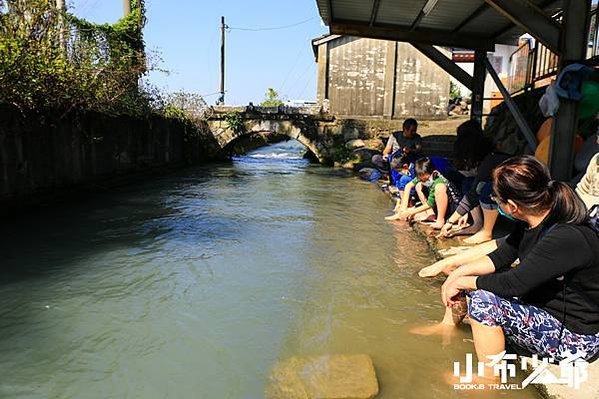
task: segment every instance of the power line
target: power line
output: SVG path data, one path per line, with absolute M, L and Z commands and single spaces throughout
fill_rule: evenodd
M 276 30 L 285 29 L 297 26 L 311 21 L 317 18 L 318 17 L 313 17 L 293 24 L 281 26 L 274 27 L 258 28 L 236 27 L 228 27 L 229 30 L 253 31 L 269 31 Z
M 289 87 L 288 91 L 290 92 L 295 89 L 297 84 L 301 81 L 309 70 L 312 64 L 312 62 L 311 62 L 307 64 L 305 68 L 301 73 L 302 74 L 298 75 L 293 84 Z
M 279 88 L 279 91 L 283 91 L 286 84 L 293 71 L 294 71 L 300 58 L 303 54 L 307 46 L 300 46 L 300 50 L 297 55 L 291 67 L 287 73 L 283 81 L 283 82 Z

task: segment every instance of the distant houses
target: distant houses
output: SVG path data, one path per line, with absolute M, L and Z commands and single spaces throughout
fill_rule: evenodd
M 409 117 L 425 119 L 446 119 L 449 96 L 449 75 L 410 44 L 390 41 L 335 35 L 325 35 L 312 40 L 313 51 L 318 65 L 318 79 L 317 98 L 319 103 L 326 107 L 335 115 L 354 118 L 375 119 L 403 119 Z

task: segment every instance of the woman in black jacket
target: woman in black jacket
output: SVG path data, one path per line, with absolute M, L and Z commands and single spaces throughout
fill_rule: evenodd
M 587 360 L 594 360 L 599 354 L 599 236 L 589 225 L 586 206 L 570 187 L 564 183 L 551 180 L 547 168 L 532 156 L 513 157 L 502 163 L 493 173 L 494 198 L 503 214 L 519 221 L 505 243 L 487 256 L 457 269 L 451 273 L 442 288 L 443 303 L 449 307 L 456 303 L 463 292 L 468 291 L 470 299 L 468 307 L 476 351 L 480 361 L 487 361 L 487 357 L 504 351 L 506 340 L 530 353 L 561 360 L 573 354 Z M 520 265 L 512 267 L 515 259 L 520 259 Z
M 453 163 L 458 170 L 469 171 L 477 171 L 470 189 L 466 192 L 454 213 L 448 217 L 445 224 L 441 230 L 442 235 L 447 237 L 455 235 L 473 235 L 463 241 L 468 244 L 478 244 L 491 240 L 494 226 L 498 217 L 497 205 L 489 197 L 492 190 L 492 172 L 497 166 L 510 157 L 510 155 L 497 151 L 491 141 L 483 135 L 482 129 L 477 121 L 471 120 L 460 125 L 457 130 L 457 138 L 454 144 Z M 455 224 L 464 226 L 469 212 L 473 218 L 473 224 L 456 232 L 452 232 Z

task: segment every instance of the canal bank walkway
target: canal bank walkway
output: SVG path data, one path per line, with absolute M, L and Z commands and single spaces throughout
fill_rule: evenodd
M 578 389 L 562 384 L 533 384 L 543 399 L 595 399 L 599 398 L 599 362 L 594 362 L 588 366 L 588 376 L 582 376 L 580 387 Z M 422 224 L 414 223 L 410 225 L 416 232 L 424 237 L 438 261 L 439 260 L 458 254 L 472 247 L 464 244 L 463 239 L 467 237 L 459 237 L 444 239 L 437 239 L 432 228 Z M 562 377 L 559 365 L 549 364 L 548 371 L 558 378 Z M 500 227 L 495 229 L 496 238 L 504 236 L 508 234 L 507 229 Z M 533 371 L 531 358 L 525 358 L 529 365 L 529 372 Z M 387 192 L 394 200 L 397 199 Z

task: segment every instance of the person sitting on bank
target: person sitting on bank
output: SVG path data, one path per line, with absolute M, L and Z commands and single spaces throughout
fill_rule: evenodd
M 372 163 L 378 168 L 388 170 L 391 156 L 407 155 L 410 162 L 413 162 L 421 156 L 422 142 L 421 136 L 417 133 L 418 123 L 415 119 L 409 118 L 404 121 L 402 127 L 402 131 L 393 132 L 388 139 L 382 155 L 374 155 L 372 158 Z
M 401 201 L 401 205 L 398 213 L 386 218 L 388 220 L 396 220 L 401 219 L 409 221 L 418 216 L 416 215 L 422 215 L 421 220 L 427 217 L 431 209 L 435 216 L 435 220 L 431 227 L 435 229 L 439 229 L 444 225 L 447 214 L 451 214 L 457 205 L 460 197 L 458 191 L 452 183 L 450 182 L 434 168 L 434 164 L 430 158 L 421 158 L 415 162 L 415 170 L 416 178 L 406 185 Z M 408 207 L 410 192 L 415 187 L 422 203 L 420 206 Z M 429 192 L 425 197 L 424 193 L 425 189 Z
M 505 350 L 506 341 L 525 352 L 560 360 L 574 353 L 591 362 L 599 356 L 599 234 L 590 227 L 586 205 L 567 184 L 551 180 L 548 169 L 532 156 L 518 156 L 503 162 L 493 173 L 494 197 L 502 213 L 519 221 L 504 243 L 488 255 L 459 267 L 450 273 L 442 288 L 442 301 L 448 308 L 454 305 L 465 292 L 470 299 L 468 309 L 475 347 L 479 361 L 487 361 L 489 355 L 495 355 Z M 521 263 L 516 267 L 510 267 L 518 257 Z
M 589 162 L 585 173 L 576 186 L 576 192 L 585 203 L 589 209 L 599 204 L 599 152 L 592 156 Z M 599 146 L 599 130 L 596 135 L 596 142 Z
M 419 272 L 419 276 L 425 278 L 430 277 L 434 277 L 442 273 L 448 275 L 463 264 L 479 260 L 490 253 L 494 251 L 505 242 L 506 236 L 496 240 L 492 240 L 475 246 L 461 253 L 440 260 L 429 266 L 422 268 Z M 596 153 L 589 162 L 586 172 L 576 187 L 576 193 L 583 201 L 588 209 L 599 206 L 599 153 Z M 463 311 L 464 304 L 462 303 L 460 307 L 454 308 L 447 308 L 443 319 L 440 324 L 415 328 L 410 332 L 421 335 L 442 334 L 451 332 L 452 328 L 461 322 L 465 314 Z M 597 142 L 599 145 L 599 132 L 596 137 Z
M 395 157 L 390 161 L 391 172 L 394 176 L 394 182 L 396 187 L 402 195 L 406 186 L 416 177 L 415 172 L 415 167 L 414 163 L 410 162 L 408 155 L 400 155 L 402 156 Z
M 468 212 L 471 212 L 474 220 L 472 226 L 460 230 L 457 234 L 464 235 L 475 234 L 463 241 L 467 244 L 478 244 L 492 239 L 493 229 L 498 217 L 497 205 L 490 197 L 492 188 L 491 175 L 495 167 L 510 157 L 510 155 L 496 151 L 490 140 L 484 137 L 479 123 L 475 121 L 468 121 L 458 127 L 458 138 L 454 146 L 454 162 L 458 167 L 476 169 L 476 175 L 470 190 L 464 195 L 456 210 L 447 220 L 441 231 L 442 235 L 448 237 L 456 234 L 452 232 L 456 224 L 462 226 L 466 224 Z M 480 214 L 482 210 L 482 221 Z
M 457 268 L 462 265 L 479 259 L 495 250 L 504 242 L 506 237 L 503 237 L 496 240 L 493 240 L 474 246 L 463 252 L 440 260 L 429 266 L 422 268 L 419 272 L 419 277 L 434 277 L 442 273 L 448 275 Z M 585 173 L 577 184 L 575 191 L 577 195 L 581 198 L 587 208 L 590 209 L 599 205 L 599 153 L 595 153 L 589 162 Z M 596 133 L 595 140 L 599 146 L 599 132 Z

